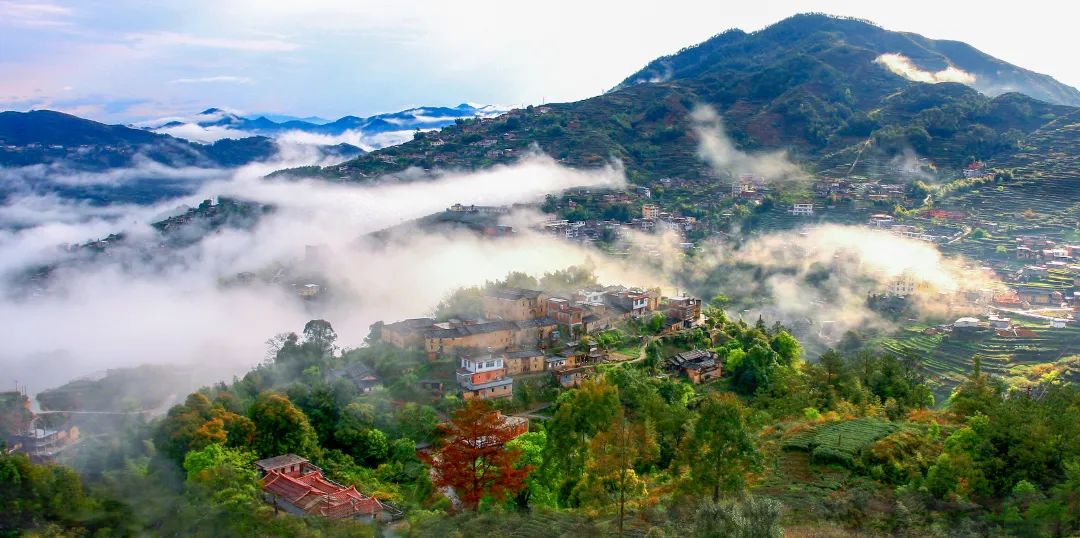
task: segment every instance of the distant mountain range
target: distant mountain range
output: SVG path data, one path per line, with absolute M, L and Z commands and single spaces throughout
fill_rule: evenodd
M 80 170 L 99 171 L 132 165 L 137 159 L 145 159 L 170 166 L 233 167 L 271 158 L 279 151 L 273 139 L 263 136 L 251 136 L 238 139 L 223 139 L 210 144 L 200 144 L 168 135 L 120 125 L 108 125 L 68 114 L 46 110 L 36 110 L 28 112 L 0 111 L 0 166 L 21 166 L 56 163 Z M 362 153 L 362 149 L 346 144 L 320 146 L 324 154 L 345 159 Z
M 131 165 L 136 159 L 146 159 L 170 166 L 231 167 L 272 158 L 278 151 L 277 139 L 286 133 L 304 133 L 326 137 L 297 141 L 318 147 L 323 155 L 344 160 L 362 154 L 365 149 L 333 138 L 348 134 L 372 147 L 381 147 L 410 139 L 415 129 L 431 129 L 449 125 L 462 118 L 492 117 L 506 111 L 501 107 L 463 104 L 456 107 L 425 107 L 367 117 L 347 116 L 325 123 L 293 119 L 278 122 L 263 116 L 249 118 L 217 108 L 204 110 L 189 121 L 173 121 L 152 127 L 109 125 L 56 111 L 0 112 L 0 166 L 18 166 L 57 163 L 83 170 L 98 171 Z M 211 131 L 211 137 L 183 136 L 189 133 L 198 134 L 199 129 Z M 378 135 L 401 133 L 400 137 Z
M 977 158 L 995 165 L 1080 174 L 1080 137 L 1073 128 L 1080 110 L 1080 92 L 1051 78 L 998 60 L 960 42 L 931 40 L 914 34 L 886 30 L 866 21 L 815 14 L 796 15 L 754 33 L 730 30 L 700 44 L 656 60 L 607 93 L 582 101 L 517 109 L 494 119 L 471 120 L 328 168 L 301 170 L 296 174 L 360 180 L 411 168 L 477 168 L 514 161 L 533 146 L 569 165 L 592 168 L 619 158 L 632 182 L 648 186 L 667 176 L 707 182 L 716 175 L 698 154 L 698 138 L 690 114 L 699 105 L 709 105 L 720 114 L 727 134 L 738 148 L 746 151 L 784 149 L 790 158 L 815 174 L 834 177 L 847 176 L 853 163 L 883 162 L 911 151 L 944 168 L 958 168 Z
M 388 142 L 395 142 L 393 138 L 374 139 L 376 135 L 388 133 L 402 133 L 406 140 L 417 129 L 436 129 L 452 124 L 459 119 L 493 117 L 506 112 L 509 108 L 492 105 L 461 104 L 455 107 L 422 107 L 365 117 L 345 116 L 335 120 L 312 121 L 301 119 L 281 118 L 277 121 L 266 116 L 248 117 L 218 108 L 210 108 L 185 121 L 171 121 L 160 125 L 148 127 L 151 131 L 179 136 L 237 137 L 257 135 L 275 138 L 285 133 L 297 132 L 334 137 L 351 133 L 362 139 L 370 139 L 372 148 L 383 147 Z M 203 132 L 191 130 L 192 125 L 209 131 Z

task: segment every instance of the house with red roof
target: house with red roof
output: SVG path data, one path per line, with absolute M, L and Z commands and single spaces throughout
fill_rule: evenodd
M 258 461 L 255 464 L 260 473 L 264 498 L 278 508 L 295 515 L 311 515 L 334 519 L 348 518 L 372 521 L 376 520 L 385 521 L 400 517 L 400 511 L 356 490 L 355 486 L 344 486 L 324 477 L 321 469 L 302 457 L 291 453 Z

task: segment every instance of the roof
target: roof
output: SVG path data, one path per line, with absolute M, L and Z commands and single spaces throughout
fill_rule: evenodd
M 716 368 L 720 365 L 717 360 L 716 354 L 710 351 L 701 349 L 697 349 L 676 354 L 669 359 L 669 364 L 679 368 L 694 370 L 711 370 Z
M 428 330 L 423 334 L 428 338 L 455 338 L 478 334 L 482 334 L 504 330 L 512 330 L 518 327 L 513 322 L 500 320 L 470 325 L 465 325 L 449 328 L 440 328 Z
M 548 317 L 543 317 L 530 320 L 525 320 L 513 322 L 519 329 L 524 329 L 558 325 L 558 322 L 554 318 Z
M 543 292 L 541 291 L 510 287 L 505 287 L 501 288 L 495 288 L 487 291 L 486 295 L 489 297 L 506 300 L 537 299 Z
M 461 386 L 469 390 L 480 390 L 497 387 L 508 385 L 513 383 L 513 378 L 506 377 L 501 379 L 483 383 L 474 384 L 466 380 L 461 381 Z
M 319 470 L 302 476 L 291 476 L 278 472 L 270 472 L 263 480 L 263 490 L 307 513 L 335 519 L 355 516 L 359 514 L 374 514 L 385 508 L 376 498 L 359 493 L 354 486 L 346 487 L 324 478 Z
M 683 362 L 697 360 L 703 358 L 708 358 L 712 356 L 712 353 L 707 350 L 699 349 L 694 349 L 694 350 L 683 352 L 676 354 L 674 358 Z
M 513 359 L 529 358 L 545 355 L 542 351 L 533 349 L 535 350 L 528 350 L 509 352 L 506 353 L 506 358 Z
M 256 467 L 267 472 L 296 464 L 306 463 L 308 460 L 300 456 L 293 454 L 286 454 L 261 460 L 255 462 Z
M 364 364 L 359 362 L 354 362 L 341 369 L 332 369 L 327 371 L 327 377 L 331 379 L 345 379 L 360 387 L 377 385 L 380 379 L 371 368 Z
M 394 331 L 403 330 L 414 330 L 432 326 L 435 322 L 435 320 L 431 318 L 412 318 L 389 324 L 385 324 L 382 328 Z

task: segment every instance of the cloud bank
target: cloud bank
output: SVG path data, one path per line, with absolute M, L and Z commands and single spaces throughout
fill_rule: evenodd
M 898 53 L 887 53 L 876 57 L 875 62 L 885 67 L 895 74 L 916 82 L 933 83 L 952 82 L 973 85 L 976 81 L 976 76 L 951 65 L 945 69 L 935 72 L 926 71 L 915 65 L 910 58 Z
M 81 214 L 80 218 L 46 220 L 0 234 L 1 321 L 10 337 L 0 354 L 0 367 L 8 379 L 17 379 L 35 391 L 106 368 L 151 363 L 197 364 L 209 380 L 245 371 L 263 357 L 263 341 L 276 333 L 299 330 L 308 319 L 319 317 L 331 320 L 346 346 L 360 345 L 370 323 L 427 314 L 451 289 L 500 278 L 515 269 L 539 274 L 575 264 L 594 263 L 603 276 L 631 274 L 632 268 L 606 268 L 594 252 L 548 237 L 527 233 L 509 239 L 489 240 L 467 233 L 435 233 L 416 230 L 388 243 L 365 238 L 365 234 L 444 209 L 456 202 L 496 205 L 540 201 L 545 194 L 571 187 L 619 187 L 625 184 L 621 168 L 615 165 L 589 172 L 566 169 L 544 156 L 532 156 L 513 166 L 504 166 L 477 173 L 446 173 L 429 182 L 342 185 L 302 179 L 263 180 L 269 164 L 246 167 L 205 183 L 195 195 L 150 207 L 83 207 L 38 196 L 34 204 L 58 213 L 62 207 Z M 148 223 L 172 211 L 180 201 L 192 205 L 218 194 L 274 205 L 278 209 L 249 230 L 222 229 L 179 251 L 162 249 Z M 255 282 L 248 285 L 222 285 L 239 272 L 270 273 L 287 267 L 287 280 L 317 279 L 329 292 L 326 302 L 304 303 L 285 283 Z M 128 234 L 127 246 L 86 260 L 56 246 L 62 243 L 81 243 L 116 231 Z M 18 293 L 27 271 L 43 263 L 55 264 L 47 285 L 28 295 Z M 303 261 L 307 245 L 319 245 L 320 262 L 313 267 Z M 0 212 L 12 216 L 27 197 L 10 201 Z
M 714 108 L 707 106 L 697 106 L 691 114 L 691 123 L 699 140 L 698 155 L 719 174 L 735 176 L 749 174 L 763 177 L 769 181 L 783 181 L 803 179 L 807 176 L 800 167 L 789 160 L 784 151 L 750 153 L 739 150 L 725 131 L 721 117 Z

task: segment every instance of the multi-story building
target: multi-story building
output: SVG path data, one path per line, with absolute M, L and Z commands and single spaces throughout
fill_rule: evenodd
M 547 347 L 557 326 L 556 320 L 548 317 L 518 321 L 503 320 L 482 323 L 453 321 L 436 325 L 436 328 L 426 331 L 424 336 L 425 348 L 429 360 L 436 360 L 439 356 L 467 349 L 485 349 L 490 348 L 496 351 L 504 351 L 510 349 L 530 349 Z
M 462 355 L 456 375 L 457 381 L 462 390 L 462 397 L 467 400 L 475 398 L 490 399 L 512 396 L 513 379 L 507 375 L 504 359 L 501 355 L 489 351 L 475 355 Z
M 433 328 L 435 324 L 435 320 L 431 318 L 416 318 L 383 325 L 379 328 L 379 336 L 382 341 L 391 345 L 402 348 L 422 345 L 424 338 L 424 332 Z
M 482 299 L 484 314 L 488 319 L 519 320 L 527 320 L 540 318 L 545 316 L 545 294 L 541 291 L 507 287 L 490 289 Z
M 547 299 L 546 311 L 549 317 L 553 318 L 559 325 L 566 328 L 571 337 L 582 328 L 582 319 L 585 313 L 582 307 L 573 305 L 571 301 L 567 299 L 559 297 L 551 297 Z
M 691 327 L 698 321 L 701 316 L 701 300 L 693 297 L 685 296 L 667 297 L 667 316 L 673 320 L 681 322 L 685 328 Z
M 545 370 L 545 357 L 543 352 L 534 348 L 533 350 L 513 351 L 504 353 L 504 360 L 506 367 L 507 374 L 511 376 L 522 374 L 541 372 Z

